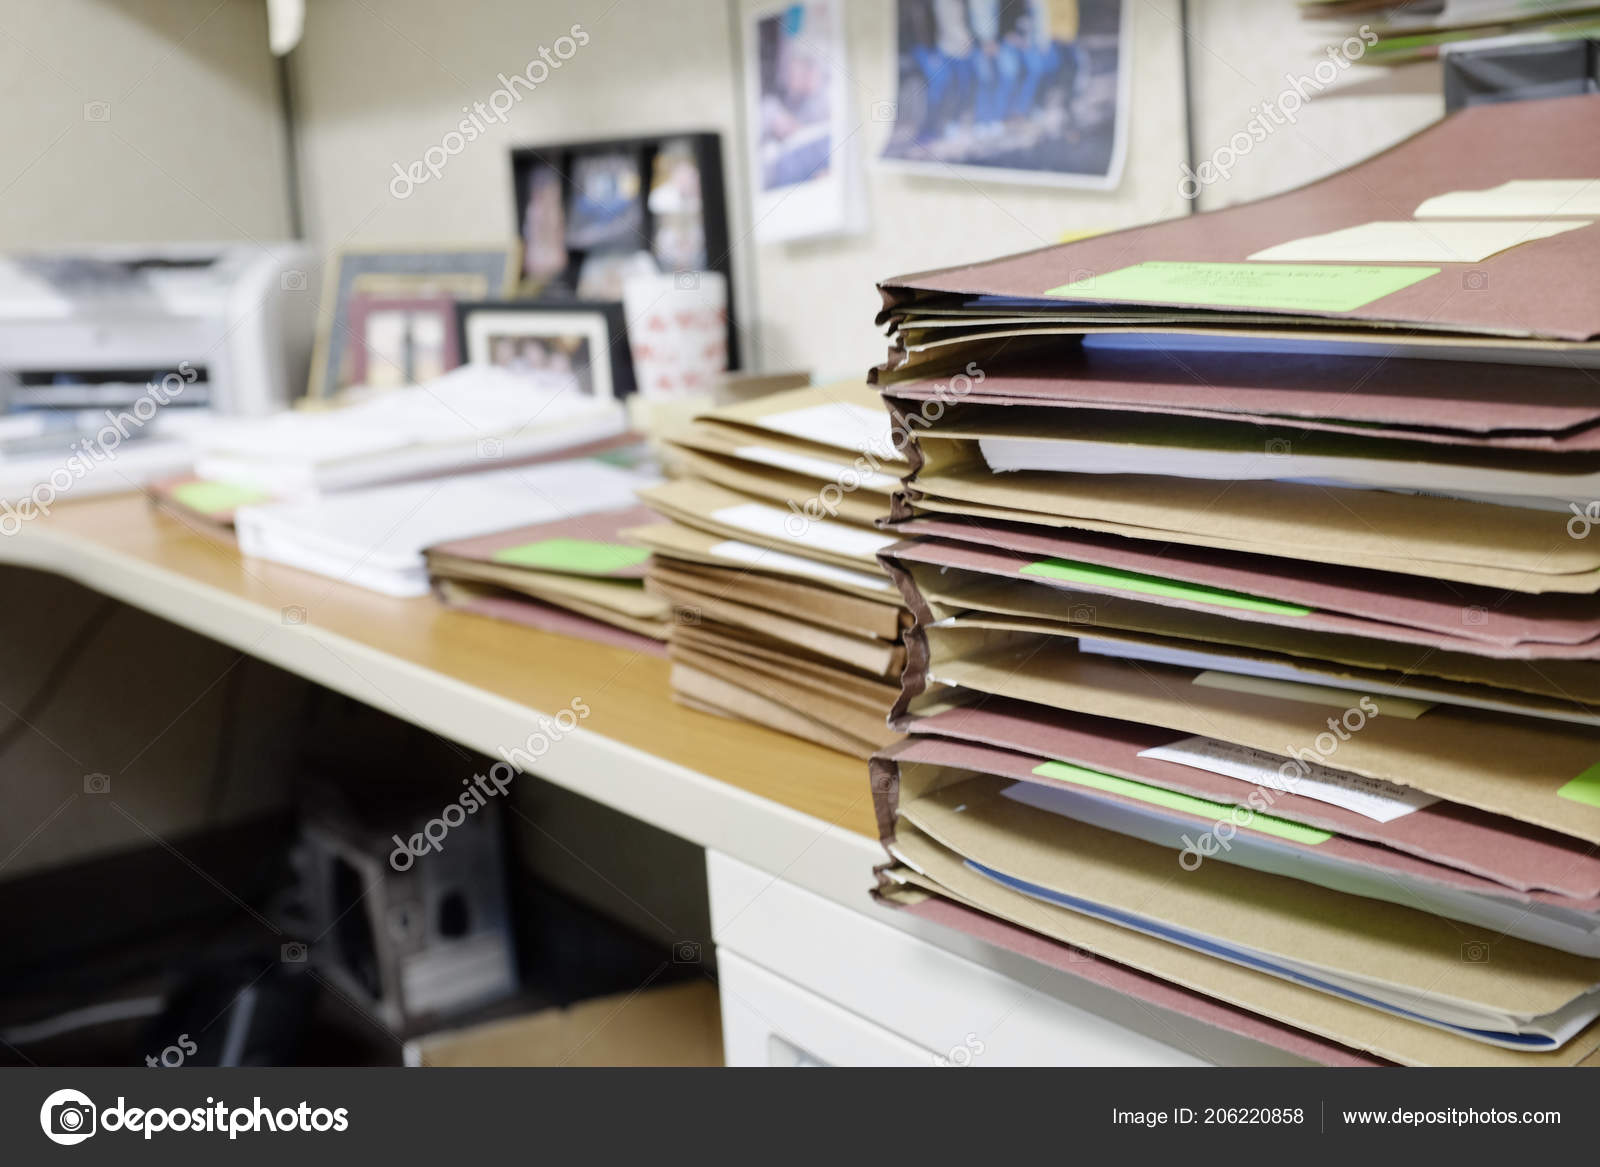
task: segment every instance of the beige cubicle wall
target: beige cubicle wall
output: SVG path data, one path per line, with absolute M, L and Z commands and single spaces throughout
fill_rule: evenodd
M 283 126 L 276 65 L 268 50 L 265 0 L 18 0 L 0 11 L 0 250 L 110 241 L 275 240 L 290 234 Z

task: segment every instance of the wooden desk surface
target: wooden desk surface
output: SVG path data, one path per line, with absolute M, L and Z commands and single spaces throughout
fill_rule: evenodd
M 673 702 L 663 659 L 449 610 L 432 598 L 395 599 L 281 565 L 242 557 L 230 536 L 158 511 L 141 495 L 129 494 L 60 503 L 49 517 L 32 521 L 16 539 L 36 534 L 56 543 L 81 543 L 127 557 L 176 578 L 172 583 L 204 586 L 269 611 L 274 621 L 293 626 L 302 611 L 304 623 L 528 708 L 552 715 L 579 697 L 592 709 L 583 728 L 869 839 L 876 835 L 865 763 L 763 728 L 689 710 Z

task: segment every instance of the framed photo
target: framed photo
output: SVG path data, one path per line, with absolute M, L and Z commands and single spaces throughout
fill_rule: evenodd
M 542 302 L 503 300 L 455 304 L 459 351 L 467 362 L 491 365 L 536 376 L 571 377 L 580 391 L 601 400 L 620 398 L 634 392 L 635 383 L 622 306 L 607 302 Z
M 1112 190 L 1119 182 L 1125 159 L 1131 78 L 1128 0 L 1075 0 L 1069 3 L 964 3 L 960 0 L 896 0 L 898 31 L 898 87 L 892 129 L 881 159 L 892 168 L 928 174 Z
M 745 34 L 747 104 L 756 238 L 775 242 L 856 231 L 864 224 L 864 197 L 848 108 L 848 94 L 840 0 L 805 0 L 785 3 L 766 3 L 748 13 Z
M 688 281 L 701 272 L 716 272 L 731 289 L 732 271 L 726 191 L 720 139 L 716 132 L 678 132 L 656 136 L 567 142 L 513 148 L 510 161 L 516 224 L 525 255 L 519 294 L 542 303 L 569 297 L 579 301 L 620 301 L 625 282 L 655 274 Z M 730 298 L 726 333 L 730 367 L 738 367 L 739 338 Z
M 457 328 L 455 323 L 454 300 L 445 295 L 426 298 L 400 298 L 358 293 L 352 297 L 350 315 L 351 348 L 354 383 L 376 388 L 393 388 L 418 384 L 434 378 L 459 365 Z
M 381 300 L 418 303 L 433 301 L 482 300 L 507 294 L 513 288 L 518 262 L 518 245 L 512 244 L 403 249 L 347 249 L 336 255 L 328 267 L 307 395 L 321 398 L 358 384 L 376 365 L 351 317 L 354 305 Z M 378 324 L 380 337 L 398 323 L 391 318 Z M 444 338 L 452 335 L 445 316 Z M 363 307 L 363 330 L 370 307 Z M 402 326 L 401 334 L 417 335 Z

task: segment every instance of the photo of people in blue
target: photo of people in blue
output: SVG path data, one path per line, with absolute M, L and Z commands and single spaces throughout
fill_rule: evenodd
M 1107 179 L 1116 163 L 1122 0 L 898 0 L 900 69 L 896 122 L 884 158 Z
M 831 64 L 827 44 L 831 13 L 826 2 L 797 3 L 759 22 L 759 155 L 763 191 L 811 181 L 827 172 L 832 151 Z

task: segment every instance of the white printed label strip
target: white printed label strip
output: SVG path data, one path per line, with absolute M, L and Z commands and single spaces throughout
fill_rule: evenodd
M 1322 765 L 1201 736 L 1195 736 L 1141 751 L 1139 756 L 1162 760 L 1335 805 L 1385 824 L 1439 801 L 1436 797 L 1413 789 Z

